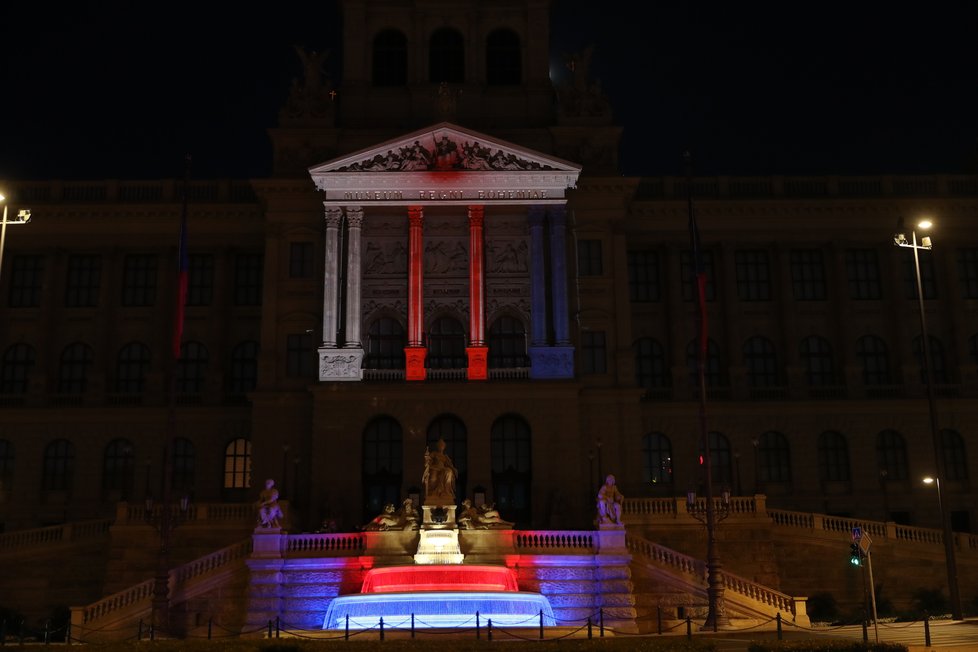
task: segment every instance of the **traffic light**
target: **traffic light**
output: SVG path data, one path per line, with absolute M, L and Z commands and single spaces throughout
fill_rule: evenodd
M 850 563 L 855 566 L 861 566 L 862 560 L 862 553 L 860 547 L 858 543 L 852 543 L 850 546 Z

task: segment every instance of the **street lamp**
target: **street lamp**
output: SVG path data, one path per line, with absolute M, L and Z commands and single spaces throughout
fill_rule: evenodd
M 707 497 L 701 502 L 697 501 L 695 490 L 691 488 L 687 493 L 686 509 L 689 514 L 706 525 L 708 542 L 707 557 L 707 581 L 708 615 L 702 629 L 711 629 L 715 632 L 721 627 L 729 626 L 729 619 L 725 612 L 724 594 L 725 586 L 717 541 L 717 528 L 719 523 L 730 515 L 731 508 L 730 499 L 730 488 L 723 487 L 719 504 L 715 501 L 708 485 Z
M 2 218 L 2 222 L 0 222 L 0 272 L 2 272 L 3 251 L 4 251 L 6 228 L 8 224 L 27 224 L 30 220 L 31 214 L 30 210 L 24 209 L 19 210 L 15 219 L 8 220 L 8 207 L 5 196 L 0 193 L 0 202 L 4 202 Z
M 940 437 L 937 422 L 937 412 L 933 386 L 933 375 L 923 295 L 919 256 L 919 249 L 932 250 L 932 242 L 930 236 L 923 236 L 918 244 L 916 229 L 927 230 L 932 226 L 931 220 L 923 219 L 911 231 L 911 239 L 908 243 L 905 233 L 895 233 L 894 244 L 900 247 L 912 249 L 920 321 L 922 365 L 924 371 L 933 451 L 936 475 L 934 481 L 937 491 L 944 546 L 948 588 L 953 620 L 962 620 L 962 609 L 958 584 L 954 542 L 949 517 L 944 505 L 939 477 L 946 477 L 945 463 L 941 452 Z

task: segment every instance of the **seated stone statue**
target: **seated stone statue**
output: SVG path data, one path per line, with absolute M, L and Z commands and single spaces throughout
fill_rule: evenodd
M 605 483 L 598 492 L 597 500 L 598 524 L 611 524 L 622 525 L 621 516 L 622 505 L 624 498 L 623 494 L 617 488 L 614 475 L 609 474 L 606 479 Z
M 491 503 L 485 504 L 478 508 L 474 507 L 469 499 L 465 499 L 462 503 L 462 511 L 457 520 L 461 529 L 508 529 L 513 527 L 514 523 L 503 520 L 498 512 Z
M 280 521 L 284 516 L 278 501 L 279 497 L 279 493 L 275 486 L 274 480 L 268 478 L 265 483 L 265 488 L 260 492 L 257 504 L 258 518 L 259 526 L 265 528 L 276 528 L 280 527 Z
M 388 503 L 384 508 L 383 512 L 377 516 L 369 523 L 363 526 L 361 530 L 368 531 L 386 531 L 398 526 L 401 520 L 395 510 L 394 503 Z
M 412 498 L 406 498 L 403 502 L 401 507 L 397 515 L 400 529 L 407 530 L 414 530 L 419 528 L 419 515 L 413 504 Z

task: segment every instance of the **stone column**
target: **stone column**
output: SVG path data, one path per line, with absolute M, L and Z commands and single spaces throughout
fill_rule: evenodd
M 566 208 L 563 204 L 549 208 L 549 218 L 552 270 L 551 276 L 553 317 L 556 347 L 570 345 L 568 315 L 567 286 L 566 243 Z
M 566 207 L 561 205 L 550 207 L 548 211 L 550 243 L 551 283 L 551 303 L 555 345 L 546 347 L 545 332 L 545 299 L 536 295 L 545 292 L 542 269 L 538 270 L 536 261 L 531 274 L 531 305 L 533 312 L 531 359 L 531 378 L 574 378 L 573 348 L 570 344 L 567 291 L 566 238 Z M 542 251 L 542 227 L 539 236 L 534 235 L 534 210 L 536 206 L 531 211 L 531 249 L 533 245 L 533 238 L 539 237 Z M 536 342 L 540 329 L 544 334 L 544 341 L 538 346 Z M 538 281 L 540 289 L 536 291 Z
M 348 231 L 347 264 L 347 279 L 345 334 L 345 341 L 344 348 L 351 349 L 361 348 L 361 312 L 360 308 L 361 282 L 361 232 L 363 216 L 363 209 L 358 206 L 351 206 L 346 208 Z
M 363 378 L 362 363 L 364 353 L 359 341 L 360 319 L 360 234 L 363 212 L 359 207 L 348 207 L 349 240 L 347 282 L 346 345 L 340 349 L 337 342 L 339 241 L 339 228 L 342 212 L 340 208 L 328 207 L 326 213 L 327 229 L 326 237 L 324 299 L 323 342 L 319 349 L 319 381 L 359 381 Z
M 468 207 L 469 227 L 469 289 L 470 321 L 469 325 L 470 341 L 466 351 L 468 363 L 466 376 L 470 380 L 487 380 L 487 358 L 488 348 L 485 343 L 484 288 L 483 271 L 484 267 L 483 244 L 484 206 L 478 205 Z
M 342 212 L 340 208 L 332 206 L 326 206 L 325 216 L 326 226 L 323 313 L 322 346 L 326 348 L 335 348 L 337 339 L 338 264 L 338 232 L 342 217 Z
M 426 349 L 423 345 L 423 323 L 424 319 L 423 306 L 423 208 L 419 206 L 408 206 L 409 230 L 408 319 L 408 345 L 405 349 L 406 371 L 406 381 L 424 380 L 426 376 L 425 363 Z

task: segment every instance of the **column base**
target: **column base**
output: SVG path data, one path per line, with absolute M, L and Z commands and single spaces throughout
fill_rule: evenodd
M 574 379 L 574 346 L 555 346 L 553 347 L 530 347 L 529 352 L 531 363 L 530 378 L 535 379 Z
M 364 354 L 363 348 L 342 348 L 342 349 L 322 347 L 318 349 L 319 355 L 319 381 L 361 381 L 363 377 L 362 365 Z
M 427 347 L 407 347 L 404 349 L 406 366 L 405 379 L 408 381 L 424 381 L 426 378 L 426 372 L 425 363 L 427 351 Z
M 487 365 L 488 347 L 484 346 L 466 347 L 467 362 L 467 380 L 487 380 L 488 376 Z

